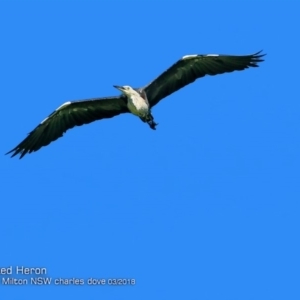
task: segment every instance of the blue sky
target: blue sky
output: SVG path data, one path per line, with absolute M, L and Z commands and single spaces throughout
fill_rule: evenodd
M 299 284 L 299 228 L 300 107 L 299 92 L 299 4 L 295 1 L 111 1 L 0 1 L 1 49 L 1 146 L 1 230 L 0 267 L 18 266 L 47 268 L 47 278 L 132 278 L 136 280 L 135 286 L 46 286 L 0 286 L 1 299 L 94 299 L 199 299 L 203 300 L 236 299 L 300 299 Z M 201 79 L 160 102 L 152 111 L 158 124 L 156 132 L 151 130 L 137 118 L 128 114 L 73 129 L 67 132 L 64 137 L 21 160 L 3 155 L 21 141 L 42 120 L 65 101 L 119 94 L 111 85 L 143 86 L 184 55 L 197 53 L 250 54 L 262 49 L 267 53 L 266 60 L 259 68 Z

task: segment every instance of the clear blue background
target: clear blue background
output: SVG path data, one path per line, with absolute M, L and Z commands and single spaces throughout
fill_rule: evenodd
M 99 286 L 0 286 L 0 299 L 232 299 L 300 299 L 299 222 L 300 205 L 299 170 L 300 165 L 299 32 L 299 3 L 290 1 L 123 1 L 4 1 L 0 2 L 1 45 L 0 50 L 1 146 L 1 233 L 0 266 L 46 267 L 50 278 L 136 278 L 136 285 L 123 287 Z M 3 155 L 21 141 L 42 120 L 64 101 L 118 95 L 112 84 L 139 86 L 146 84 L 184 55 L 198 53 L 249 54 L 263 49 L 267 53 L 266 60 L 259 68 L 201 79 L 164 100 L 152 110 L 159 125 L 156 132 L 151 130 L 137 118 L 128 114 L 77 128 L 67 132 L 64 137 L 21 160 Z

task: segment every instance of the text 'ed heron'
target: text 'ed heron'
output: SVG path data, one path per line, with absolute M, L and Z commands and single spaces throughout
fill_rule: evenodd
M 151 129 L 156 129 L 156 124 L 151 113 L 151 108 L 164 98 L 185 86 L 206 75 L 214 75 L 243 70 L 250 67 L 258 67 L 257 63 L 262 62 L 264 54 L 258 52 L 254 54 L 241 56 L 212 54 L 206 55 L 187 55 L 183 57 L 149 84 L 144 87 L 138 88 L 133 88 L 129 86 L 113 86 L 123 93 L 119 96 L 89 99 L 80 101 L 72 101 L 66 102 L 59 107 L 45 119 L 32 131 L 28 135 L 24 140 L 7 154 L 13 152 L 12 157 L 20 153 L 20 159 L 26 154 L 36 151 L 62 136 L 68 129 L 90 123 L 94 121 L 113 117 L 122 113 L 126 113 L 130 112 L 140 118 L 143 122 L 148 123 Z

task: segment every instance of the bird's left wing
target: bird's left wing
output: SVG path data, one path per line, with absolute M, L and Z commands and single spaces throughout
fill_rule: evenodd
M 97 120 L 113 117 L 122 113 L 129 112 L 125 100 L 121 95 L 116 97 L 98 98 L 64 103 L 45 119 L 32 131 L 28 135 L 20 144 L 6 154 L 12 153 L 13 151 L 12 157 L 20 153 L 20 159 L 26 154 L 39 150 L 41 147 L 46 146 L 60 137 L 69 129 L 73 128 L 75 126 L 79 126 L 90 123 Z
M 264 56 L 261 51 L 254 54 L 241 56 L 212 54 L 204 55 L 187 55 L 183 57 L 144 88 L 151 107 L 157 104 L 160 100 L 164 98 L 185 86 L 193 82 L 198 78 L 203 77 L 206 75 L 214 75 L 241 70 L 251 67 L 258 67 L 257 63 L 264 61 L 262 58 Z

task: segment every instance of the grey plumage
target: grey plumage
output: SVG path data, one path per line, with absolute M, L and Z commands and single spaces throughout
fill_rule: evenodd
M 187 55 L 183 57 L 149 84 L 145 87 L 134 89 L 128 86 L 114 86 L 122 92 L 120 96 L 90 99 L 78 101 L 66 102 L 58 108 L 38 125 L 25 139 L 8 153 L 12 153 L 12 157 L 20 153 L 20 158 L 29 153 L 36 151 L 62 136 L 68 129 L 90 123 L 94 121 L 106 118 L 111 118 L 120 114 L 130 112 L 138 116 L 144 122 L 148 123 L 151 129 L 155 129 L 156 124 L 151 113 L 151 108 L 156 105 L 159 101 L 185 86 L 206 75 L 214 75 L 243 70 L 250 67 L 258 67 L 258 63 L 263 61 L 261 51 L 254 54 L 241 56 L 209 54 L 207 55 Z

